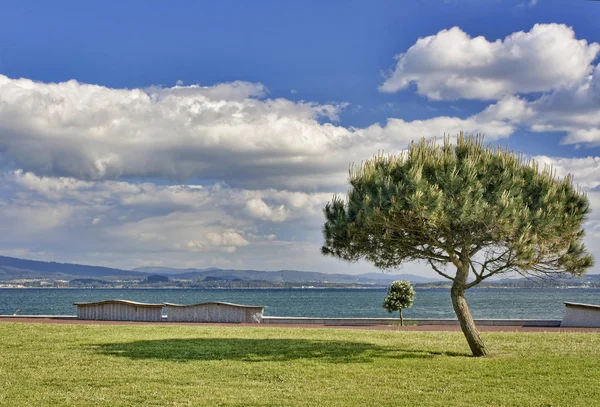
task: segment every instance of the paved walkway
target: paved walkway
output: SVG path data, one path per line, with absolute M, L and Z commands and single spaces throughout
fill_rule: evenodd
M 350 326 L 336 325 L 302 324 L 249 324 L 241 323 L 237 324 L 225 323 L 186 323 L 164 322 L 144 322 L 122 321 L 104 321 L 88 320 L 45 318 L 0 318 L 0 323 L 12 322 L 29 323 L 56 324 L 108 325 L 142 325 L 183 326 L 226 326 L 237 327 L 244 326 L 258 328 L 309 328 L 348 329 L 379 330 L 425 331 L 460 331 L 460 326 L 456 325 L 430 325 L 408 326 L 403 327 L 386 325 L 372 325 L 366 326 L 354 325 Z M 484 332 L 577 332 L 600 333 L 600 328 L 576 328 L 542 327 L 504 326 L 479 326 L 478 329 Z

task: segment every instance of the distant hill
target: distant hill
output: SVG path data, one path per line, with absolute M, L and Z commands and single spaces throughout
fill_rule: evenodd
M 161 273 L 175 279 L 195 280 L 214 279 L 214 278 L 228 280 L 236 279 L 245 280 L 257 280 L 269 282 L 287 282 L 294 283 L 329 282 L 363 284 L 388 284 L 395 280 L 401 279 L 405 279 L 415 283 L 433 282 L 439 280 L 408 274 L 365 273 L 357 275 L 341 274 L 334 274 L 317 272 L 290 270 L 269 271 L 251 270 L 227 269 L 212 268 L 202 269 L 178 269 L 162 267 L 144 267 L 134 269 L 135 271 L 144 272 Z
M 128 270 L 96 266 L 27 260 L 9 257 L 0 256 L 0 281 L 23 279 L 73 280 L 80 279 L 101 279 L 106 281 L 123 280 L 144 280 L 150 275 L 160 274 L 166 276 L 172 281 L 180 280 L 203 281 L 260 281 L 268 283 L 335 283 L 385 286 L 396 280 L 405 279 L 416 285 L 435 286 L 443 283 L 450 284 L 447 280 L 440 278 L 430 278 L 409 274 L 366 273 L 355 275 L 337 273 L 333 274 L 317 272 L 290 270 L 268 271 L 209 268 L 199 269 L 192 268 L 180 269 L 165 267 L 144 267 Z M 557 276 L 543 280 L 530 280 L 522 278 L 507 278 L 484 282 L 481 286 L 496 287 L 502 286 L 520 288 L 547 286 L 563 287 L 568 286 L 600 286 L 600 274 L 591 274 L 581 278 Z
M 166 267 L 145 266 L 143 267 L 134 268 L 133 271 L 148 273 L 159 273 L 165 275 L 180 274 L 188 272 L 209 271 L 217 271 L 221 269 L 213 267 L 209 268 L 199 269 L 192 268 L 182 269 Z
M 268 271 L 209 268 L 201 269 L 179 269 L 164 267 L 143 267 L 130 270 L 76 264 L 36 261 L 0 256 L 0 281 L 19 279 L 37 279 L 72 280 L 80 278 L 101 278 L 105 280 L 128 279 L 145 279 L 149 275 L 158 274 L 165 275 L 172 279 L 201 281 L 206 279 L 229 280 L 252 280 L 270 282 L 309 283 L 314 282 L 325 282 L 355 284 L 373 284 L 384 285 L 398 279 L 406 279 L 414 283 L 420 283 L 436 281 L 436 279 L 407 274 L 366 273 L 358 275 L 338 274 L 291 270 Z
M 589 274 L 581 277 L 565 276 L 555 275 L 557 276 L 548 276 L 541 278 L 503 278 L 489 282 L 485 285 L 494 286 L 513 287 L 524 288 L 545 286 L 558 287 L 581 286 L 589 285 L 596 286 L 600 285 L 600 274 Z
M 78 277 L 80 278 L 91 277 L 96 278 L 101 277 L 107 279 L 140 278 L 145 278 L 149 273 L 104 267 L 64 263 L 48 262 L 29 260 L 0 256 L 0 280 L 27 279 L 43 278 L 56 280 L 63 279 L 71 280 Z

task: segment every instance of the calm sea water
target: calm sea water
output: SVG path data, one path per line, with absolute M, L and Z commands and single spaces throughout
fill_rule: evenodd
M 76 315 L 76 309 L 71 303 L 115 299 L 124 299 L 142 302 L 157 303 L 166 302 L 182 304 L 192 304 L 210 301 L 221 301 L 247 305 L 265 305 L 265 315 L 273 316 L 320 317 L 394 317 L 381 308 L 386 289 L 0 289 L 0 315 L 13 315 L 18 308 L 21 314 L 32 315 Z M 467 292 L 467 300 L 475 318 L 524 318 L 561 319 L 564 313 L 563 301 L 600 304 L 600 289 L 568 289 L 537 288 L 533 289 L 472 289 Z M 416 290 L 415 302 L 412 308 L 405 311 L 405 318 L 454 318 L 448 289 Z

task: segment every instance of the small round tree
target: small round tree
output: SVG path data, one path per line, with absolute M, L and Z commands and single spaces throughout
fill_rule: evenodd
M 545 275 L 556 273 L 582 274 L 593 265 L 593 259 L 584 246 L 582 225 L 591 209 L 585 193 L 573 185 L 571 175 L 559 180 L 551 167 L 539 168 L 538 164 L 499 147 L 485 146 L 481 137 L 465 137 L 461 134 L 453 144 L 447 136 L 442 144 L 424 140 L 410 145 L 408 151 L 396 156 L 378 156 L 350 169 L 350 188 L 346 200 L 336 197 L 323 209 L 326 219 L 323 230 L 325 242 L 321 252 L 348 261 L 365 259 L 381 269 L 392 269 L 412 261 L 425 262 L 441 276 L 450 280 L 452 285 L 450 292 L 454 311 L 474 356 L 485 356 L 488 351 L 476 327 L 466 302 L 465 291 L 491 276 L 511 272 L 522 274 Z
M 415 292 L 409 281 L 405 280 L 397 280 L 392 283 L 388 289 L 387 295 L 383 302 L 383 306 L 389 313 L 399 311 L 401 327 L 403 325 L 403 308 L 410 308 L 414 302 Z

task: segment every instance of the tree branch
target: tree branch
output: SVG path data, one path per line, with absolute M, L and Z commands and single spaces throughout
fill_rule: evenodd
M 445 262 L 451 261 L 451 257 L 442 255 L 431 251 L 422 250 L 411 247 L 409 250 L 416 253 L 424 256 L 427 258 L 432 258 L 432 257 L 438 260 Z
M 480 276 L 478 275 L 475 280 L 465 286 L 465 289 L 468 289 L 478 284 L 484 280 L 497 273 L 494 273 L 496 272 L 489 274 Z
M 505 265 L 499 267 L 493 270 L 488 270 L 489 272 L 485 275 L 485 270 L 487 269 L 487 265 L 489 261 L 484 262 L 480 273 L 477 273 L 471 261 L 470 262 L 471 266 L 476 277 L 476 279 L 470 283 L 465 286 L 465 289 L 468 289 L 478 284 L 484 280 L 507 269 L 512 268 L 515 266 L 511 261 L 512 256 L 513 252 L 509 249 L 495 259 L 491 259 L 490 261 L 494 262 L 498 260 L 508 252 L 508 258 Z
M 481 276 L 477 271 L 474 265 L 473 266 L 473 262 L 470 258 L 469 261 L 469 263 L 471 268 L 473 272 L 476 277 L 477 278 L 481 278 Z
M 473 256 L 482 249 L 482 245 L 476 245 L 469 253 L 469 257 L 471 257 Z
M 456 282 L 456 279 L 443 272 L 439 269 L 437 267 L 433 262 L 432 260 L 428 259 L 428 261 L 431 266 L 437 273 L 446 278 L 454 282 Z

